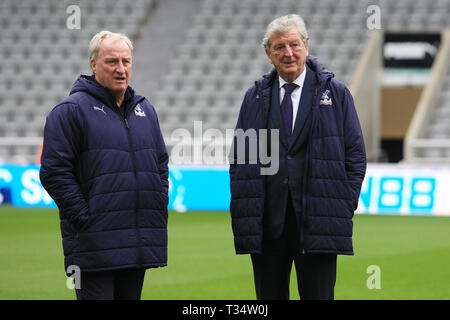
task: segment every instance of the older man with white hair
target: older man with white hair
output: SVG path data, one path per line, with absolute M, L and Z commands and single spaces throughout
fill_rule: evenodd
M 279 131 L 279 149 L 266 145 L 272 157 L 279 155 L 279 170 L 273 175 L 262 175 L 263 159 L 258 159 L 257 163 L 235 161 L 246 157 L 237 153 L 236 142 L 232 152 L 230 171 L 231 202 L 230 207 L 236 254 L 251 254 L 257 299 L 289 299 L 289 286 L 292 263 L 295 263 L 300 299 L 334 299 L 337 254 L 353 255 L 352 236 L 352 218 L 357 206 L 360 191 L 366 168 L 366 158 L 363 137 L 351 94 L 344 84 L 334 78 L 334 74 L 324 69 L 318 59 L 308 54 L 309 40 L 304 21 L 299 15 L 291 14 L 274 19 L 267 27 L 263 42 L 265 52 L 274 69 L 260 79 L 246 91 L 235 130 L 255 130 L 268 129 L 269 135 Z M 252 143 L 260 147 L 272 140 L 262 136 L 258 141 L 247 140 L 247 145 L 241 149 L 248 155 Z
M 41 163 L 40 178 L 44 187 L 55 201 L 59 209 L 66 271 L 68 275 L 74 270 L 80 274 L 74 275 L 77 299 L 140 299 L 146 269 L 167 265 L 168 156 L 154 108 L 148 100 L 136 94 L 129 84 L 132 68 L 132 42 L 124 35 L 103 30 L 92 38 L 89 48 L 89 60 L 93 75 L 81 75 L 76 81 L 68 97 L 56 105 L 47 118 L 44 133 L 44 142 Z

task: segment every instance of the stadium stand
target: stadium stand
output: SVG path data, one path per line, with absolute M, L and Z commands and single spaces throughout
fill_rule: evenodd
M 450 161 L 450 87 L 450 30 L 446 30 L 442 34 L 441 48 L 436 58 L 432 68 L 429 84 L 422 95 L 406 136 L 405 151 L 405 161 L 412 163 L 422 162 L 441 163 Z
M 373 62 L 383 60 L 381 55 L 383 39 L 382 34 L 373 37 L 367 25 L 369 5 L 377 5 L 381 10 L 381 28 L 385 31 L 403 31 L 438 32 L 449 26 L 450 0 L 440 0 L 433 2 L 426 2 L 415 0 L 390 1 L 386 0 L 375 1 L 371 0 L 360 1 L 348 0 L 337 1 L 327 0 L 305 0 L 301 1 L 281 0 L 248 0 L 244 1 L 232 0 L 204 0 L 200 9 L 196 15 L 192 26 L 187 32 L 184 43 L 179 46 L 177 57 L 171 60 L 169 72 L 162 77 L 160 89 L 152 98 L 164 120 L 161 124 L 166 137 L 170 138 L 170 133 L 182 123 L 184 127 L 192 130 L 192 124 L 185 115 L 203 121 L 204 127 L 215 127 L 222 130 L 234 127 L 241 101 L 245 91 L 255 80 L 271 69 L 260 43 L 266 25 L 275 17 L 292 12 L 301 14 L 305 19 L 310 36 L 309 53 L 318 56 L 327 68 L 333 71 L 337 77 L 350 87 L 355 98 L 366 141 L 369 161 L 378 161 L 380 157 L 380 104 L 381 75 L 378 80 L 376 75 L 383 66 Z M 170 148 L 170 139 L 166 139 Z
M 35 162 L 41 146 L 45 117 L 55 104 L 66 96 L 79 73 L 91 73 L 88 61 L 88 44 L 91 37 L 100 30 L 106 29 L 127 34 L 131 39 L 136 40 L 151 11 L 157 6 L 157 0 L 44 0 L 40 1 L 26 0 L 1 0 L 0 5 L 0 55 L 2 62 L 0 69 L 0 160 L 22 163 Z M 68 20 L 75 11 L 69 9 L 74 4 L 80 9 L 79 28 L 71 29 L 67 27 Z
M 367 27 L 368 7 L 377 4 L 381 10 L 382 29 L 405 31 L 411 30 L 432 31 L 441 30 L 449 26 L 450 0 L 438 0 L 430 2 L 415 0 L 339 0 L 198 0 L 199 6 L 189 27 L 183 30 L 183 41 L 174 48 L 176 55 L 168 60 L 168 68 L 154 82 L 160 85 L 147 96 L 157 109 L 162 129 L 170 148 L 170 135 L 174 129 L 181 127 L 192 130 L 192 120 L 203 120 L 203 128 L 215 127 L 221 130 L 233 128 L 244 92 L 255 80 L 272 69 L 260 44 L 266 24 L 278 16 L 289 13 L 299 13 L 305 18 L 310 38 L 309 53 L 318 56 L 327 68 L 333 71 L 337 77 L 350 87 L 355 78 L 355 69 L 360 63 L 369 42 L 370 31 Z M 45 116 L 56 102 L 65 97 L 77 74 L 90 72 L 87 60 L 87 43 L 93 34 L 103 28 L 126 33 L 134 40 L 139 39 L 140 33 L 152 10 L 158 12 L 158 5 L 169 0 L 98 0 L 94 1 L 50 0 L 41 1 L 21 0 L 3 0 L 0 4 L 0 55 L 4 62 L 0 66 L 0 133 L 1 149 L 0 158 L 9 159 L 19 156 L 33 162 L 39 150 Z M 68 14 L 64 12 L 71 4 L 77 4 L 83 11 L 80 30 L 68 30 L 66 26 Z M 442 140 L 450 137 L 447 125 L 423 123 Z M 450 86 L 446 84 L 440 92 L 442 106 L 448 106 Z M 447 108 L 438 107 L 436 119 L 447 119 Z M 138 78 L 152 74 L 150 70 L 135 70 L 133 76 Z M 358 109 L 361 119 L 369 119 L 368 110 Z M 184 7 L 180 7 L 179 16 L 183 15 Z M 447 150 L 440 157 L 450 154 Z
M 188 114 L 194 118 L 203 121 L 203 128 L 215 127 L 223 131 L 234 128 L 240 104 L 246 89 L 258 78 L 272 69 L 268 61 L 261 44 L 266 25 L 274 18 L 281 15 L 294 12 L 301 13 L 306 21 L 310 38 L 310 54 L 320 56 L 323 63 L 345 82 L 349 83 L 352 76 L 352 65 L 357 64 L 367 37 L 364 14 L 366 10 L 357 10 L 361 5 L 354 1 L 340 1 L 338 6 L 332 1 L 289 1 L 257 0 L 235 1 L 208 0 L 203 2 L 199 12 L 195 15 L 192 27 L 187 32 L 184 43 L 179 46 L 176 57 L 171 60 L 169 71 L 162 79 L 160 89 L 152 99 L 160 115 L 166 120 L 162 125 L 164 135 L 170 138 L 170 133 L 179 126 L 184 114 Z M 355 30 L 345 26 L 351 23 L 361 26 Z M 185 126 L 192 131 L 192 122 Z M 169 113 L 170 117 L 163 114 Z

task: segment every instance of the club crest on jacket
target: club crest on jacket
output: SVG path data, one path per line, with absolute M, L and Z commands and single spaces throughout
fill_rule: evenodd
M 140 105 L 141 104 L 137 104 L 137 105 L 134 110 L 136 116 L 145 117 L 146 115 L 144 111 L 142 109 Z
M 329 96 L 330 91 L 328 90 L 326 90 L 322 95 L 320 102 L 320 105 L 332 105 L 332 101 L 330 97 Z

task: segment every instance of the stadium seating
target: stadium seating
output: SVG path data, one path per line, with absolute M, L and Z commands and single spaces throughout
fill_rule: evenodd
M 90 73 L 87 48 L 90 38 L 97 32 L 103 29 L 107 29 L 127 34 L 133 40 L 137 39 L 141 27 L 158 0 L 42 0 L 38 1 L 26 0 L 1 0 L 0 5 L 0 56 L 2 60 L 0 67 L 0 138 L 12 138 L 1 145 L 0 161 L 34 162 L 39 154 L 40 143 L 36 143 L 42 136 L 46 116 L 55 104 L 66 96 L 79 73 Z M 74 11 L 68 10 L 71 5 L 77 5 L 80 9 L 80 29 L 69 29 L 66 24 Z M 14 140 L 30 141 L 29 145 L 16 146 Z
M 199 115 L 196 119 L 204 121 L 207 126 L 215 123 L 219 129 L 224 130 L 235 126 L 240 105 L 246 89 L 257 79 L 272 68 L 260 44 L 267 24 L 274 18 L 287 13 L 299 13 L 304 17 L 309 33 L 309 53 L 319 57 L 325 67 L 335 73 L 336 77 L 349 86 L 369 34 L 367 19 L 371 12 L 367 10 L 370 5 L 378 5 L 381 10 L 381 27 L 386 30 L 401 31 L 415 30 L 438 31 L 449 25 L 450 0 L 442 0 L 427 2 L 416 0 L 402 0 L 398 1 L 382 0 L 377 1 L 331 0 L 209 0 L 203 2 L 201 9 L 195 17 L 193 25 L 186 33 L 185 41 L 179 47 L 177 57 L 171 61 L 169 72 L 162 78 L 160 90 L 152 99 L 161 117 L 168 120 L 162 121 L 163 132 L 167 139 L 174 128 L 182 126 L 192 130 L 192 123 L 169 120 L 177 117 L 173 114 L 183 114 L 195 111 Z
M 450 63 L 447 71 L 446 82 L 440 96 L 438 100 L 438 104 L 435 109 L 434 114 L 431 118 L 429 125 L 427 134 L 424 138 L 433 140 L 444 139 L 450 139 L 450 125 L 449 127 L 450 120 Z M 450 145 L 445 148 L 428 148 L 424 149 L 424 153 L 422 156 L 426 158 L 450 158 Z
M 292 12 L 299 13 L 304 16 L 309 31 L 310 41 L 310 54 L 319 56 L 326 67 L 334 72 L 338 78 L 349 84 L 354 67 L 357 63 L 367 36 L 364 5 L 354 1 L 340 1 L 338 6 L 332 1 L 251 0 L 239 1 L 208 0 L 203 2 L 200 12 L 195 16 L 192 28 L 188 30 L 185 41 L 178 49 L 178 55 L 171 63 L 170 71 L 163 79 L 161 89 L 153 100 L 160 113 L 179 113 L 191 106 L 203 111 L 201 120 L 208 123 L 223 109 L 227 110 L 218 124 L 220 129 L 234 128 L 240 104 L 246 89 L 258 78 L 272 69 L 261 45 L 266 25 L 275 17 Z M 166 136 L 172 131 L 172 126 L 163 122 L 162 126 Z M 208 100 L 208 95 L 213 95 L 212 99 Z
M 441 43 L 439 52 L 434 61 L 430 74 L 428 84 L 422 94 L 405 138 L 404 149 L 405 156 L 403 161 L 411 163 L 444 163 L 448 164 L 450 161 L 450 130 L 448 124 L 450 120 L 450 65 L 449 61 L 450 55 L 450 31 L 447 27 L 441 34 Z
M 336 77 L 349 85 L 369 33 L 367 26 L 368 6 L 375 4 L 381 8 L 382 28 L 388 30 L 439 30 L 449 26 L 450 0 L 438 0 L 430 2 L 415 0 L 358 0 L 203 0 L 199 12 L 195 15 L 191 28 L 185 31 L 185 41 L 176 48 L 177 54 L 170 62 L 170 70 L 160 79 L 161 87 L 151 100 L 157 108 L 164 136 L 168 139 L 174 129 L 181 127 L 192 130 L 192 120 L 203 120 L 203 128 L 214 127 L 223 130 L 234 127 L 241 102 L 246 89 L 258 78 L 272 68 L 268 61 L 261 44 L 266 25 L 274 18 L 287 13 L 299 13 L 304 17 L 309 33 L 309 53 L 318 56 L 326 67 L 335 73 Z M 142 25 L 161 0 L 43 0 L 39 1 L 23 0 L 1 0 L 0 5 L 0 56 L 3 62 L 0 66 L 0 137 L 41 138 L 46 115 L 57 102 L 66 96 L 77 75 L 81 73 L 90 73 L 87 56 L 87 44 L 92 35 L 102 29 L 109 29 L 126 33 L 134 40 L 138 39 Z M 436 123 L 430 126 L 428 134 L 449 137 L 448 128 L 442 124 L 449 116 L 450 83 L 442 94 L 442 103 L 436 116 Z M 0 158 L 8 160 L 18 155 L 29 161 L 34 161 L 40 146 L 36 144 L 19 148 L 13 144 L 1 144 Z M 68 7 L 74 3 L 81 8 L 81 28 L 73 30 L 67 29 Z

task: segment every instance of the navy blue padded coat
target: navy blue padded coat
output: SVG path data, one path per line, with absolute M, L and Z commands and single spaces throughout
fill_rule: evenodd
M 352 218 L 358 204 L 359 195 L 366 168 L 366 156 L 363 138 L 352 96 L 344 84 L 334 78 L 333 74 L 325 69 L 316 57 L 308 56 L 306 64 L 316 73 L 318 84 L 315 91 L 311 113 L 312 119 L 307 148 L 303 187 L 302 200 L 301 233 L 304 253 L 320 253 L 353 254 L 352 234 L 353 228 Z M 230 165 L 230 177 L 231 199 L 230 207 L 236 254 L 262 253 L 264 204 L 265 194 L 265 176 L 260 174 L 261 162 L 238 164 L 235 156 Z M 241 107 L 236 129 L 267 129 L 268 114 L 271 101 L 271 87 L 274 80 L 278 75 L 275 69 L 257 81 L 247 91 Z M 248 144 L 244 150 L 249 151 Z M 331 102 L 326 98 L 331 98 Z
M 92 76 L 82 76 L 77 79 L 68 97 L 58 104 L 47 117 L 44 133 L 44 143 L 41 161 L 40 178 L 44 187 L 55 201 L 59 209 L 66 271 L 69 265 L 77 265 L 83 271 L 95 271 L 128 268 L 147 268 L 167 265 L 167 248 L 168 156 L 154 108 L 144 97 L 135 94 L 132 88 L 128 87 L 123 106 L 128 105 L 126 116 L 122 115 L 108 89 L 99 85 Z

